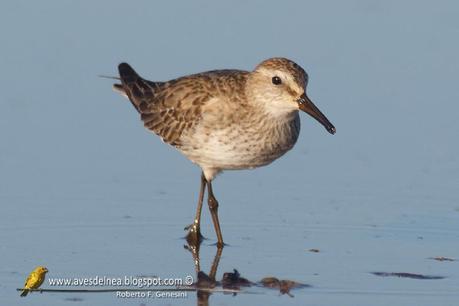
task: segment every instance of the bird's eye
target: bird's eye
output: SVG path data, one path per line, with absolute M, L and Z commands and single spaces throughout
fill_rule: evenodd
M 272 83 L 275 85 L 280 85 L 282 82 L 283 81 L 279 78 L 281 77 L 275 76 L 272 78 Z

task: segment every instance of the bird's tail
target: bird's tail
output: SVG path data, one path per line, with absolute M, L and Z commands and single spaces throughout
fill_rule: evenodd
M 27 295 L 29 291 L 28 289 L 24 289 L 21 294 L 20 296 L 23 297 L 27 296 Z
M 143 101 L 147 100 L 153 96 L 157 88 L 163 84 L 162 82 L 154 82 L 146 80 L 140 77 L 136 72 L 129 64 L 125 63 L 121 63 L 118 67 L 119 72 L 120 76 L 121 84 L 114 84 L 113 89 L 129 99 L 133 105 L 139 113 L 141 112 L 140 105 Z

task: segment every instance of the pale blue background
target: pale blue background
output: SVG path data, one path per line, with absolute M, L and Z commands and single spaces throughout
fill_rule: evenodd
M 456 1 L 350 1 L 163 1 L 1 1 L 0 6 L 0 260 L 0 304 L 9 305 L 34 303 L 52 305 L 71 304 L 65 298 L 82 298 L 78 305 L 115 304 L 196 304 L 194 293 L 186 300 L 118 300 L 110 294 L 75 295 L 35 294 L 20 300 L 16 291 L 33 267 L 42 263 L 50 269 L 49 277 L 144 275 L 181 276 L 194 273 L 191 257 L 182 247 L 183 226 L 192 221 L 199 184 L 199 168 L 144 130 L 130 103 L 111 91 L 111 82 L 96 75 L 115 75 L 118 62 L 127 61 L 148 79 L 165 80 L 191 73 L 220 68 L 252 69 L 261 60 L 275 56 L 289 57 L 304 67 L 310 75 L 309 95 L 338 129 L 334 137 L 307 116 L 302 116 L 302 133 L 294 150 L 272 165 L 256 171 L 228 172 L 215 181 L 225 241 L 232 245 L 224 250 L 218 275 L 237 267 L 243 276 L 255 281 L 269 275 L 297 280 L 314 287 L 293 292 L 296 298 L 279 297 L 276 291 L 253 289 L 261 294 L 236 296 L 215 294 L 209 299 L 212 305 L 264 304 L 359 305 L 455 305 L 459 299 L 459 262 L 436 262 L 427 258 L 434 256 L 459 257 L 459 105 L 458 77 L 459 67 L 459 6 Z M 447 276 L 444 280 L 427 281 L 381 278 L 368 274 L 372 271 L 407 272 Z M 213 230 L 207 210 L 203 218 L 204 234 L 211 239 L 202 247 L 203 269 L 208 270 L 215 250 Z M 312 247 L 322 250 L 317 254 L 306 251 Z

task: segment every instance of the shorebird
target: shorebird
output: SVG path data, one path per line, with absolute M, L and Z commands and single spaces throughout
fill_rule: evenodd
M 188 228 L 187 241 L 194 244 L 201 242 L 200 222 L 202 206 L 206 187 L 208 194 L 208 204 L 217 237 L 217 246 L 224 246 L 218 215 L 218 203 L 212 189 L 212 182 L 216 175 L 225 170 L 251 169 L 267 165 L 283 155 L 293 147 L 297 140 L 300 130 L 299 110 L 306 112 L 324 126 L 327 131 L 332 134 L 336 132 L 335 128 L 307 96 L 308 75 L 299 65 L 286 58 L 271 58 L 260 63 L 253 71 L 233 70 L 215 70 L 182 77 L 165 82 L 144 80 L 126 63 L 121 63 L 118 67 L 121 84 L 114 84 L 114 89 L 130 100 L 148 130 L 158 135 L 165 142 L 173 146 L 202 169 L 201 182 L 196 215 L 193 223 Z

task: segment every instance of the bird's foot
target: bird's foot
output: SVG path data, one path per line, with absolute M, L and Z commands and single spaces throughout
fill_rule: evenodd
M 218 242 L 218 241 L 212 244 L 211 245 L 215 246 L 219 249 L 223 249 L 225 246 L 229 246 L 229 245 L 223 242 Z
M 188 234 L 186 235 L 186 239 L 189 244 L 194 245 L 198 245 L 205 239 L 202 235 L 200 231 L 200 227 L 196 224 L 195 223 L 185 227 L 185 230 L 188 230 Z

